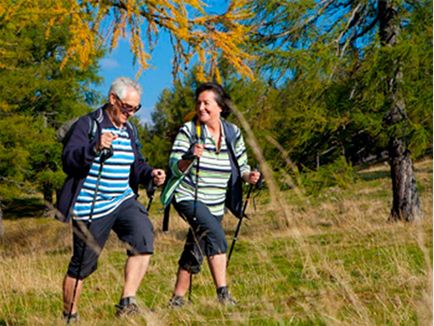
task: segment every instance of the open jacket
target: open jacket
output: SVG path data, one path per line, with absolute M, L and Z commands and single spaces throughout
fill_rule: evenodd
M 100 138 L 102 128 L 112 126 L 111 122 L 104 107 L 95 111 L 78 119 L 76 123 L 71 128 L 70 136 L 64 146 L 62 156 L 63 169 L 67 176 L 62 188 L 57 195 L 57 199 L 58 219 L 65 222 L 69 221 L 71 217 L 72 208 L 81 189 L 84 181 L 96 156 L 95 147 Z M 153 179 L 151 175 L 153 168 L 146 163 L 140 151 L 140 146 L 134 126 L 128 122 L 126 127 L 130 137 L 135 159 L 131 167 L 129 179 L 129 183 L 137 198 L 138 195 L 138 187 L 140 183 L 144 184 L 149 182 Z M 91 138 L 91 125 L 88 118 L 101 122 L 97 122 L 98 127 L 95 135 Z
M 237 138 L 237 133 L 238 127 L 222 118 L 221 119 L 227 146 L 229 152 L 229 156 L 231 168 L 231 176 L 228 182 L 226 194 L 225 206 L 230 210 L 232 214 L 238 218 L 242 218 L 243 191 L 242 187 L 243 181 L 235 150 Z M 182 173 L 177 167 L 177 162 L 173 162 L 171 167 L 160 197 L 161 201 L 164 206 L 163 231 L 168 231 L 169 225 L 170 206 L 176 189 L 187 171 Z M 198 136 L 195 132 L 196 128 L 192 128 L 194 133 L 190 141 L 190 145 L 193 144 Z M 196 126 L 196 119 L 193 119 L 190 123 Z M 203 135 L 203 125 L 201 125 L 201 135 Z

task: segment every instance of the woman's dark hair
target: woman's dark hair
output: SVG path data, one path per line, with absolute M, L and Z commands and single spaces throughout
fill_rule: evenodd
M 207 82 L 199 85 L 196 90 L 195 94 L 195 98 L 196 102 L 201 93 L 205 91 L 212 91 L 215 95 L 215 99 L 217 103 L 222 110 L 221 115 L 223 118 L 227 118 L 231 111 L 231 106 L 232 104 L 230 96 L 225 92 L 222 86 L 215 82 Z

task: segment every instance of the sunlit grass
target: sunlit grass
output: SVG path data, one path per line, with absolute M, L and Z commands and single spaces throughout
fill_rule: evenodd
M 416 164 L 418 182 L 420 183 L 422 207 L 426 217 L 420 222 L 412 224 L 387 222 L 391 201 L 390 180 L 384 176 L 388 167 L 382 166 L 360 172 L 358 181 L 345 190 L 335 188 L 324 191 L 319 198 L 294 196 L 291 190 L 279 194 L 283 200 L 290 226 L 282 227 L 282 212 L 270 206 L 265 190 L 257 198 L 257 210 L 249 207 L 250 218 L 243 225 L 228 272 L 230 288 L 239 305 L 230 309 L 218 305 L 209 270 L 205 265 L 202 273 L 194 278 L 193 303 L 179 310 L 168 309 L 167 304 L 174 284 L 178 258 L 188 226 L 173 214 L 169 233 L 161 233 L 161 207 L 156 201 L 151 211 L 156 233 L 156 252 L 137 296 L 140 306 L 152 309 L 132 319 L 118 319 L 114 317 L 114 304 L 118 301 L 122 285 L 125 250 L 113 234 L 102 254 L 98 269 L 86 282 L 79 306 L 82 325 L 201 325 L 388 325 L 431 325 L 432 315 L 432 160 Z M 1 243 L 0 256 L 0 325 L 61 325 L 61 285 L 70 255 L 71 236 L 69 226 L 48 218 L 35 218 L 5 219 L 5 235 Z M 237 220 L 227 214 L 224 224 L 229 242 L 231 242 Z

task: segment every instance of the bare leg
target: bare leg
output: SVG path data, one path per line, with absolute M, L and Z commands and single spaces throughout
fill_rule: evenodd
M 70 313 L 68 312 L 70 311 L 75 285 L 76 287 L 76 279 L 67 275 L 66 275 L 64 279 L 63 286 L 63 292 L 64 312 Z M 83 284 L 83 280 L 79 280 L 77 285 L 77 289 L 76 294 L 74 299 L 74 303 L 72 309 L 71 314 L 73 314 L 77 312 L 77 303 L 80 296 L 81 291 Z
M 180 268 L 178 270 L 177 278 L 175 286 L 174 295 L 183 297 L 188 290 L 190 285 L 190 272 L 184 269 Z
M 144 276 L 148 267 L 151 255 L 148 254 L 144 255 L 129 256 L 127 260 L 125 266 L 125 282 L 122 294 L 122 298 L 128 297 L 135 296 L 137 291 Z
M 216 288 L 223 287 L 221 286 L 226 286 L 226 254 L 219 254 L 212 256 L 208 257 L 208 262 L 210 269 Z

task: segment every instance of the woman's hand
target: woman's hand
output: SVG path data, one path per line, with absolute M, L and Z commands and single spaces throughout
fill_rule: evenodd
M 198 158 L 199 158 L 203 155 L 204 145 L 202 144 L 195 144 L 193 150 L 193 155 Z
M 259 181 L 261 174 L 259 171 L 255 170 L 248 173 L 243 174 L 243 180 L 248 183 L 254 185 Z
M 189 152 L 184 155 L 183 155 L 182 159 L 178 161 L 178 167 L 180 171 L 185 172 L 187 169 L 191 164 L 195 158 L 199 158 L 203 155 L 204 145 L 202 144 L 196 144 L 190 148 Z

